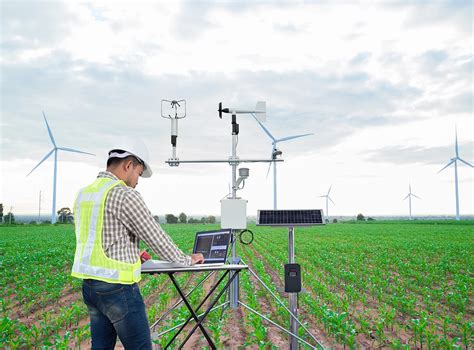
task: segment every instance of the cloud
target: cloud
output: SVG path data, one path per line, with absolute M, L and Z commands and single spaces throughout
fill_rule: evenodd
M 70 33 L 73 29 L 77 19 L 64 3 L 55 1 L 48 2 L 42 1 L 2 1 L 0 14 L 2 23 L 1 27 L 2 31 L 2 38 L 5 39 L 10 47 L 16 46 L 23 49 L 41 47 L 46 45 L 52 46 Z
M 196 1 L 189 2 L 184 2 L 181 4 L 179 12 L 174 19 L 174 31 L 179 39 L 186 40 L 194 40 L 198 37 L 203 35 L 206 30 L 214 26 L 208 17 L 209 13 L 215 6 L 210 2 Z
M 291 34 L 296 34 L 300 32 L 301 30 L 298 26 L 292 23 L 281 24 L 279 23 L 274 25 L 274 29 L 277 31 L 280 31 L 284 33 Z
M 369 52 L 360 52 L 360 53 L 356 55 L 350 60 L 350 64 L 354 65 L 365 64 L 366 64 L 371 56 L 371 53 Z
M 448 59 L 449 56 L 447 52 L 442 50 L 430 50 L 426 52 L 421 56 L 422 64 L 432 66 L 437 66 L 444 62 Z
M 417 107 L 422 110 L 428 113 L 436 113 L 440 115 L 456 115 L 463 114 L 472 116 L 473 110 L 473 102 L 474 96 L 472 91 L 467 88 L 466 90 L 452 96 L 435 98 L 430 99 L 427 101 L 421 102 Z
M 368 161 L 380 163 L 378 162 L 397 164 L 419 164 L 436 165 L 440 167 L 440 170 L 454 155 L 454 146 L 425 147 L 415 146 L 408 146 L 397 145 L 393 146 L 389 146 L 367 152 L 369 154 L 365 157 Z M 472 164 L 472 160 L 474 155 L 474 142 L 465 142 L 459 144 L 460 156 L 463 159 Z
M 472 36 L 472 16 L 474 8 L 472 1 L 468 0 L 455 0 L 457 1 L 432 2 L 416 1 L 414 4 L 408 5 L 405 1 L 393 6 L 401 6 L 405 8 L 411 8 L 411 12 L 405 22 L 407 26 L 417 28 L 439 24 L 448 24 L 465 33 L 470 33 Z
M 186 98 L 188 102 L 188 118 L 180 123 L 179 151 L 190 156 L 214 156 L 229 132 L 229 124 L 216 118 L 217 102 L 242 106 L 253 106 L 257 100 L 267 100 L 269 120 L 267 125 L 277 137 L 314 131 L 318 136 L 282 146 L 286 149 L 309 153 L 316 149 L 326 149 L 346 140 L 353 134 L 366 128 L 407 123 L 410 117 L 420 118 L 420 110 L 411 114 L 399 112 L 400 106 L 406 106 L 423 97 L 425 92 L 422 88 L 411 85 L 411 81 L 393 81 L 377 77 L 365 67 L 368 60 L 374 60 L 372 52 L 361 51 L 350 59 L 351 64 L 365 66 L 360 69 L 341 70 L 303 69 L 272 70 L 263 68 L 267 62 L 277 63 L 282 58 L 256 54 L 241 56 L 250 62 L 259 63 L 254 70 L 242 69 L 225 73 L 188 70 L 184 73 L 161 71 L 157 74 L 150 74 L 142 67 L 145 53 L 159 56 L 167 45 L 154 42 L 153 48 L 144 43 L 133 44 L 143 48 L 136 52 L 111 58 L 107 63 L 96 64 L 65 49 L 54 48 L 48 53 L 27 62 L 10 62 L 3 65 L 2 71 L 5 83 L 0 87 L 4 101 L 2 123 L 11 131 L 1 139 L 6 158 L 27 157 L 38 159 L 48 146 L 40 111 L 44 109 L 58 138 L 65 138 L 64 146 L 79 147 L 86 144 L 91 152 L 97 153 L 116 136 L 126 132 L 139 135 L 160 151 L 157 158 L 166 159 L 169 155 L 169 148 L 162 147 L 169 138 L 169 122 L 160 117 L 160 98 Z M 174 34 L 185 40 L 201 37 L 204 32 L 213 28 L 212 11 L 222 10 L 238 15 L 250 10 L 250 6 L 228 6 L 222 3 L 215 9 L 208 3 L 182 2 L 174 20 Z M 262 155 L 267 155 L 268 141 L 264 138 L 254 139 L 262 134 L 253 122 L 245 117 L 238 117 L 242 127 L 241 139 L 253 146 L 241 142 L 243 152 L 252 152 L 252 148 L 262 149 Z M 57 10 L 55 25 L 47 30 L 42 48 L 60 32 L 63 25 L 59 17 L 68 10 L 61 7 Z M 109 10 L 91 8 L 92 14 L 98 22 L 125 23 L 124 19 L 114 18 Z M 464 110 L 469 108 L 469 96 L 461 92 L 454 105 Z M 442 62 L 444 49 L 425 52 L 424 58 Z M 273 29 L 298 30 L 297 22 L 291 21 L 285 24 L 273 24 Z M 402 53 L 393 51 L 384 58 L 396 62 L 404 59 Z M 52 18 L 48 7 L 35 22 L 35 27 L 45 19 Z M 365 24 L 359 21 L 355 29 L 364 30 Z M 197 152 L 198 145 L 202 145 L 204 139 L 207 147 Z M 26 30 L 24 38 L 36 38 Z M 68 133 L 72 127 L 81 133 Z M 10 30 L 7 39 L 14 38 Z M 452 56 L 445 56 L 446 61 L 452 60 Z M 86 143 L 82 133 L 87 134 Z
M 39 159 L 49 147 L 41 115 L 43 109 L 62 146 L 83 149 L 98 154 L 117 136 L 127 132 L 141 137 L 151 144 L 151 148 L 161 150 L 156 158 L 165 159 L 169 157 L 169 148 L 163 148 L 169 138 L 169 122 L 160 117 L 161 99 L 186 98 L 188 103 L 188 118 L 180 122 L 179 151 L 191 157 L 214 157 L 229 133 L 227 120 L 218 120 L 216 111 L 218 102 L 239 107 L 253 107 L 257 100 L 266 100 L 268 108 L 268 128 L 278 137 L 315 131 L 319 136 L 281 146 L 287 149 L 298 149 L 304 154 L 334 146 L 350 137 L 354 133 L 364 128 L 401 123 L 408 120 L 395 114 L 399 105 L 421 96 L 421 91 L 413 87 L 372 78 L 368 73 L 354 71 L 347 74 L 323 74 L 312 71 L 275 72 L 271 71 L 241 71 L 235 74 L 220 74 L 208 72 L 192 72 L 188 74 L 165 74 L 153 76 L 118 61 L 105 65 L 99 65 L 76 59 L 64 51 L 53 51 L 51 55 L 28 62 L 4 65 L 4 82 L 0 90 L 5 99 L 2 122 L 9 131 L 2 140 L 5 160 L 24 157 Z M 241 128 L 241 147 L 243 153 L 252 154 L 254 149 L 262 149 L 260 155 L 267 157 L 268 142 L 265 138 L 251 139 L 255 135 L 263 135 L 250 117 L 239 117 Z M 71 129 L 81 131 L 70 133 Z M 201 147 L 204 139 L 206 147 Z

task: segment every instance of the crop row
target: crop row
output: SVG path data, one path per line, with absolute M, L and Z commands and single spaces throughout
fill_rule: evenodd
M 302 267 L 304 291 L 299 294 L 300 320 L 310 329 L 318 329 L 324 344 L 331 347 L 452 348 L 473 348 L 473 281 L 474 232 L 470 226 L 436 224 L 436 225 L 386 224 L 374 225 L 329 225 L 324 227 L 296 229 L 296 260 Z M 79 280 L 70 277 L 69 273 L 73 259 L 75 242 L 73 226 L 20 226 L 16 227 L 0 227 L 1 291 L 0 348 L 33 348 L 37 347 L 80 348 L 90 346 L 90 337 L 87 310 L 82 302 Z M 255 233 L 254 243 L 250 246 L 237 245 L 238 253 L 260 277 L 275 295 L 279 296 L 287 307 L 286 293 L 282 292 L 283 266 L 287 259 L 287 232 L 283 229 L 251 227 Z M 247 306 L 287 327 L 289 315 L 247 271 L 240 275 L 240 298 Z M 140 287 L 146 303 L 150 324 L 179 299 L 166 275 L 143 276 Z M 275 340 L 269 335 L 279 331 L 261 318 L 243 308 L 240 326 L 245 337 L 245 345 L 254 348 L 271 348 Z M 229 327 L 233 312 L 212 311 L 205 322 L 216 344 L 223 348 L 232 335 Z M 165 227 L 180 248 L 191 247 L 196 230 L 214 229 L 218 226 L 186 225 L 171 225 Z M 187 310 L 182 304 L 156 327 L 157 334 L 182 322 L 190 316 Z M 178 283 L 188 291 L 203 278 L 202 274 L 177 274 Z M 215 279 L 211 278 L 189 297 L 194 305 L 199 302 Z M 155 340 L 156 344 L 164 345 L 170 340 L 172 332 Z M 194 344 L 199 347 L 207 345 L 202 336 Z M 300 327 L 300 336 L 311 342 Z M 287 335 L 281 332 L 280 341 L 287 341 Z

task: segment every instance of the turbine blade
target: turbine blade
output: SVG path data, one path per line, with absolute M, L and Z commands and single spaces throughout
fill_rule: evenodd
M 259 111 L 258 116 L 258 120 L 262 122 L 265 122 L 266 120 L 266 102 L 264 101 L 258 101 L 256 104 L 256 111 Z
M 328 197 L 329 195 L 329 194 L 332 188 L 332 185 L 330 185 L 330 187 L 327 193 Z
M 41 164 L 56 150 L 53 148 L 37 165 L 25 176 L 28 176 Z
M 335 205 L 335 203 L 328 195 L 328 199 Z
M 462 162 L 468 166 L 472 167 L 470 168 L 474 167 L 473 165 L 462 159 L 458 157 L 458 160 Z
M 268 179 L 268 177 L 271 166 L 274 162 L 270 162 L 267 170 L 266 179 Z
M 453 163 L 454 163 L 454 160 L 451 160 L 447 165 L 437 172 L 439 173 L 445 169 Z
M 411 195 L 419 199 L 422 199 L 414 194 Z
M 276 140 L 277 142 L 281 142 L 290 140 L 303 137 L 311 135 L 315 135 L 312 133 L 308 133 L 310 134 L 305 134 L 292 136 L 286 137 Z
M 276 140 L 273 136 L 257 118 L 254 113 L 251 113 L 251 114 L 258 123 L 260 126 L 269 137 L 274 141 L 276 141 Z
M 77 150 L 69 148 L 61 147 L 57 147 L 58 150 L 61 150 L 71 152 L 86 154 L 95 156 L 95 154 L 90 153 Z
M 42 111 L 43 115 L 47 128 L 51 141 L 54 147 L 56 148 L 56 144 L 50 128 L 46 118 L 45 115 L 44 111 Z
M 401 200 L 405 200 L 411 195 L 407 195 L 406 197 Z

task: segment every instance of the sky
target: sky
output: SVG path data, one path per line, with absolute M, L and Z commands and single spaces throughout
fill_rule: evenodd
M 53 173 L 52 156 L 27 177 L 27 175 L 52 148 L 42 114 L 43 110 L 58 145 L 92 153 L 96 156 L 62 152 L 58 156 L 57 208 L 72 207 L 77 190 L 91 183 L 105 166 L 107 152 L 122 135 L 141 138 L 150 149 L 153 177 L 140 180 L 137 187 L 153 214 L 220 214 L 220 200 L 227 195 L 232 170 L 228 164 L 184 164 L 171 168 L 164 162 L 171 157 L 170 120 L 161 117 L 161 99 L 186 99 L 187 117 L 179 121 L 177 156 L 182 160 L 229 159 L 232 144 L 230 116 L 218 117 L 218 104 L 251 110 L 257 101 L 267 101 L 267 118 L 264 125 L 277 138 L 307 133 L 314 135 L 278 144 L 284 161 L 277 164 L 278 209 L 326 209 L 324 196 L 331 187 L 329 215 L 408 215 L 408 188 L 421 199 L 412 199 L 413 215 L 455 215 L 454 167 L 438 172 L 453 158 L 456 127 L 461 158 L 474 165 L 473 70 L 473 5 L 471 1 L 391 1 L 387 2 L 349 1 L 150 1 L 108 2 L 9 1 L 1 0 L 0 15 L 1 28 L 0 203 L 17 214 L 38 214 L 40 190 L 42 213 L 51 213 Z M 266 163 L 246 163 L 251 172 L 238 196 L 248 200 L 248 216 L 273 206 L 273 176 Z M 240 130 L 237 154 L 241 158 L 269 159 L 272 142 L 250 115 L 238 115 Z M 462 164 L 458 168 L 461 215 L 474 214 L 474 169 Z

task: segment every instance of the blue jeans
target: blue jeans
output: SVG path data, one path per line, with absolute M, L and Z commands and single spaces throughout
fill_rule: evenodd
M 126 284 L 114 284 L 86 278 L 83 282 L 83 295 L 84 301 L 88 308 L 90 317 L 91 327 L 92 349 L 114 349 L 117 337 L 118 336 L 125 349 L 152 349 L 150 331 L 144 303 L 137 284 L 128 285 Z

